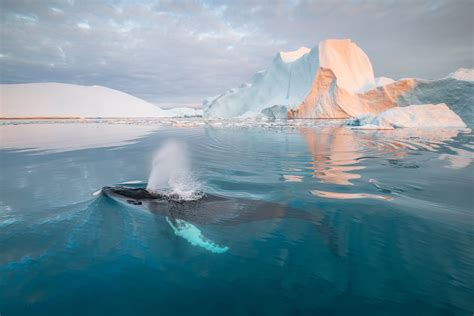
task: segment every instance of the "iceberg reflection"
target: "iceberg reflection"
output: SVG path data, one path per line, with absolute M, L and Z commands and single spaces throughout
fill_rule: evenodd
M 44 121 L 39 123 L 7 124 L 0 126 L 0 134 L 1 144 L 0 149 L 31 151 L 58 152 L 125 145 L 132 143 L 137 139 L 145 136 L 157 129 L 156 126 L 124 124 L 85 122 L 52 122 Z
M 353 185 L 352 181 L 362 177 L 357 171 L 366 168 L 360 163 L 366 158 L 383 158 L 390 159 L 393 163 L 406 157 L 409 151 L 423 150 L 428 151 L 440 151 L 442 145 L 455 154 L 444 153 L 438 157 L 442 160 L 447 160 L 450 168 L 464 168 L 472 162 L 473 156 L 471 151 L 446 145 L 445 143 L 457 137 L 462 131 L 457 129 L 421 129 L 409 128 L 389 130 L 360 130 L 343 127 L 324 127 L 319 129 L 311 128 L 299 128 L 299 132 L 304 136 L 308 149 L 311 154 L 311 160 L 312 175 L 323 183 L 327 183 L 339 185 Z
M 342 127 L 324 127 L 318 130 L 311 128 L 300 128 L 299 131 L 306 138 L 307 145 L 312 157 L 312 161 L 313 177 L 318 178 L 321 182 L 342 185 L 352 185 L 351 180 L 358 179 L 362 176 L 354 172 L 365 167 L 358 165 L 359 160 L 362 156 L 363 145 L 359 144 L 356 136 L 352 131 Z

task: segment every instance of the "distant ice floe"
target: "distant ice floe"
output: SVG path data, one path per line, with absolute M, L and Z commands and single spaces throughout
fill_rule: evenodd
M 448 128 L 466 128 L 466 125 L 460 117 L 455 113 L 445 104 L 424 104 L 422 105 L 414 105 L 403 107 L 395 107 L 387 110 L 377 115 L 370 114 L 362 115 L 348 121 L 348 124 L 360 129 L 382 129 L 405 128 L 423 128 L 427 127 Z
M 447 78 L 448 78 L 465 81 L 474 81 L 474 69 L 470 68 L 459 68 L 459 69 L 452 73 L 447 76 Z

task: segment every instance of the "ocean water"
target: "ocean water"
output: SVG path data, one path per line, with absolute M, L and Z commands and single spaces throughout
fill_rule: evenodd
M 121 121 L 4 123 L 0 128 L 1 141 L 0 160 L 1 181 L 0 210 L 0 312 L 1 316 L 20 315 L 471 315 L 474 311 L 474 282 L 473 135 L 470 130 L 426 130 L 364 131 L 352 130 L 330 121 L 300 121 L 257 124 L 169 120 L 165 122 Z M 137 187 L 146 186 L 154 153 L 169 139 L 186 144 L 192 173 L 204 192 L 228 198 L 231 204 L 210 214 L 194 214 L 195 221 L 178 222 L 184 229 L 175 229 L 167 217 L 119 204 L 97 192 L 101 187 L 125 183 Z M 208 244 L 196 242 L 196 237 L 207 240 Z M 218 246 L 221 251 L 213 251 L 209 244 Z M 254 204 L 264 205 L 250 212 Z

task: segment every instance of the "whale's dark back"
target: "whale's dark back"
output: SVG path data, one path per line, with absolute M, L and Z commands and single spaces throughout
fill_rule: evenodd
M 114 187 L 103 187 L 102 192 L 107 196 L 111 197 L 114 195 L 123 196 L 121 197 L 137 200 L 143 200 L 158 199 L 162 196 L 155 194 L 151 193 L 144 188 L 133 188 L 122 186 L 116 186 Z

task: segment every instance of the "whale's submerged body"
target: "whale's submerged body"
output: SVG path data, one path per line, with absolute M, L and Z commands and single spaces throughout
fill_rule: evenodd
M 222 253 L 227 251 L 228 247 L 220 246 L 203 236 L 197 225 L 230 225 L 282 218 L 292 218 L 313 221 L 319 229 L 325 236 L 328 232 L 322 224 L 322 216 L 318 213 L 311 213 L 281 204 L 258 200 L 225 197 L 211 194 L 199 193 L 195 200 L 184 200 L 177 196 L 152 193 L 143 188 L 135 188 L 123 186 L 102 188 L 102 194 L 123 205 L 136 209 L 144 210 L 156 215 L 164 216 L 176 234 L 194 245 L 199 246 L 215 253 Z

